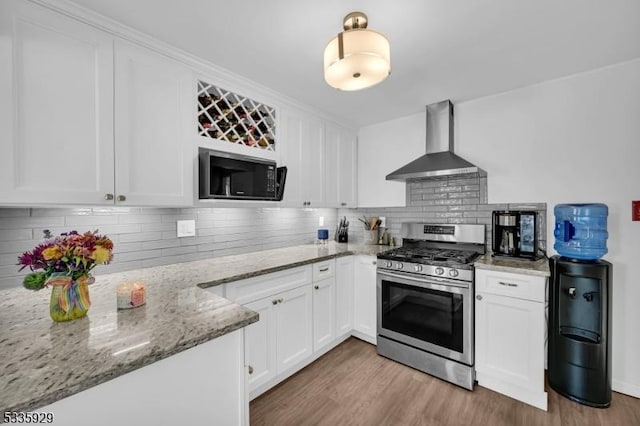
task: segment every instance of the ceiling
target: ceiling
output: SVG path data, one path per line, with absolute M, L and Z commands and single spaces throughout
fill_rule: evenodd
M 443 0 L 246 0 L 72 0 L 79 4 L 323 111 L 355 126 L 367 125 L 423 111 L 424 105 L 446 99 L 456 103 L 640 57 L 640 0 L 461 0 L 457 1 Z M 356 92 L 342 92 L 329 87 L 323 80 L 323 50 L 328 41 L 342 30 L 342 18 L 356 9 L 369 16 L 369 28 L 386 34 L 391 44 L 392 73 L 388 79 L 375 87 Z

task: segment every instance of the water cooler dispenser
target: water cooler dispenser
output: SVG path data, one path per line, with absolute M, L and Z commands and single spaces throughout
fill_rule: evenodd
M 556 219 L 554 234 L 556 241 L 553 248 L 561 255 L 550 257 L 549 323 L 548 364 L 548 381 L 550 386 L 559 393 L 579 403 L 595 407 L 606 408 L 611 404 L 611 291 L 612 264 L 599 258 L 606 254 L 607 224 L 608 206 L 601 204 L 564 204 L 555 206 L 554 212 Z

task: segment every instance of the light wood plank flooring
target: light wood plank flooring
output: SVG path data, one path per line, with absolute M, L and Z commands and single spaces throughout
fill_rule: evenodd
M 377 355 L 375 347 L 352 337 L 290 378 L 254 400 L 250 405 L 250 418 L 252 426 L 271 425 L 479 425 L 487 426 L 514 425 L 622 425 L 640 425 L 640 400 L 626 395 L 614 393 L 611 408 L 597 409 L 574 403 L 549 389 L 549 411 L 545 412 L 477 385 L 473 393 Z

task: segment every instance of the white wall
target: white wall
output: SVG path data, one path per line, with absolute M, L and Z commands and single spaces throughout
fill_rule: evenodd
M 406 197 L 405 182 L 385 181 L 385 176 L 426 153 L 426 111 L 398 119 L 360 128 L 358 135 L 358 207 L 378 207 L 382 205 L 386 207 L 406 206 Z
M 604 257 L 613 264 L 613 388 L 640 398 L 640 339 L 637 328 L 640 323 L 640 261 L 640 222 L 631 222 L 631 200 L 640 200 L 640 60 L 625 63 L 455 105 L 456 153 L 488 171 L 488 203 L 506 203 L 521 200 L 534 200 L 547 203 L 549 255 L 556 254 L 552 249 L 554 221 L 553 208 L 556 204 L 572 202 L 602 202 L 609 206 L 609 253 Z

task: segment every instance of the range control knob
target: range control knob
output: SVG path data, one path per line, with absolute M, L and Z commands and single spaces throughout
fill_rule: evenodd
M 396 263 L 395 266 L 396 269 L 403 269 L 403 264 L 399 262 L 400 263 Z
M 421 265 L 415 265 L 414 268 L 415 272 L 422 272 L 423 270 L 423 266 Z
M 389 268 L 392 267 L 392 262 L 390 261 L 386 261 L 385 263 L 385 267 Z
M 438 275 L 443 275 L 444 273 L 444 269 L 442 267 L 438 267 L 435 269 L 435 273 Z
M 456 277 L 460 274 L 459 273 L 456 269 L 450 269 L 449 272 L 449 276 L 452 277 Z

